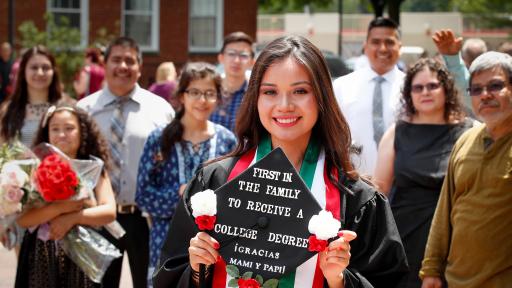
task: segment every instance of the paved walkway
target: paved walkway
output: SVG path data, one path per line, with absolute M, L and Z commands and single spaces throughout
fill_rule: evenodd
M 16 272 L 16 257 L 14 252 L 6 250 L 0 243 L 0 288 L 10 288 L 14 287 L 15 276 Z M 121 282 L 119 287 L 128 288 L 132 288 L 131 276 L 129 271 L 128 260 L 127 255 L 125 255 L 123 263 L 123 270 Z

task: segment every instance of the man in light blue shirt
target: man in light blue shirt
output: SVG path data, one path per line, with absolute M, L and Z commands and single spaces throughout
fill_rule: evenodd
M 114 39 L 106 50 L 105 61 L 105 77 L 107 85 L 101 90 L 79 101 L 77 106 L 87 110 L 99 125 L 103 133 L 110 142 L 113 154 L 110 172 L 117 202 L 117 220 L 127 233 L 122 238 L 116 239 L 108 235 L 104 234 L 123 254 L 125 249 L 129 257 L 130 268 L 134 287 L 146 287 L 149 258 L 149 229 L 146 219 L 136 205 L 135 198 L 137 170 L 146 139 L 151 131 L 170 122 L 174 115 L 174 110 L 164 99 L 140 87 L 137 82 L 141 74 L 141 57 L 139 48 L 135 40 L 125 37 Z M 119 287 L 119 281 L 123 262 L 122 257 L 112 262 L 103 279 L 102 284 L 106 287 Z M 120 121 L 122 129 L 118 140 L 114 139 L 118 133 L 113 130 L 113 118 Z
M 468 39 L 463 43 L 463 37 L 455 37 L 455 35 L 451 29 L 444 29 L 435 32 L 432 38 L 436 46 L 438 51 L 443 57 L 447 68 L 454 78 L 455 84 L 462 99 L 468 113 L 472 115 L 471 104 L 471 98 L 466 92 L 470 75 L 468 69 L 474 59 L 487 51 L 487 47 L 484 41 L 478 38 L 472 38 Z

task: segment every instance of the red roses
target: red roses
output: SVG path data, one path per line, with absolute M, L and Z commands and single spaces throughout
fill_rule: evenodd
M 259 282 L 257 280 L 253 279 L 252 278 L 248 279 L 239 278 L 238 281 L 238 287 L 241 288 L 259 288 L 260 286 Z
M 35 173 L 36 180 L 39 192 L 45 201 L 49 202 L 59 200 L 66 200 L 76 194 L 78 190 L 79 181 L 77 176 L 71 167 L 69 163 L 63 160 L 56 154 L 51 154 L 43 159 Z
M 315 235 L 311 235 L 308 240 L 309 244 L 308 245 L 308 250 L 312 252 L 320 252 L 325 250 L 327 246 L 328 243 L 327 240 L 319 240 Z
M 216 216 L 214 216 L 203 215 L 195 218 L 195 222 L 198 226 L 199 230 L 203 231 L 206 230 L 213 230 L 216 220 Z

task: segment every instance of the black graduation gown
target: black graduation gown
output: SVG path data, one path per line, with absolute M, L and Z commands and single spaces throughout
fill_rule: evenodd
M 342 191 L 341 205 L 343 229 L 357 232 L 357 238 L 351 242 L 351 256 L 350 263 L 344 273 L 345 279 L 345 287 L 363 288 L 378 287 L 394 287 L 406 273 L 408 269 L 405 252 L 387 199 L 367 184 L 360 180 L 356 181 L 350 181 L 345 182 L 349 191 Z M 174 216 L 165 242 L 161 252 L 160 264 L 153 276 L 153 284 L 155 288 L 163 288 L 178 287 L 182 288 L 195 287 L 190 280 L 191 268 L 189 264 L 188 248 L 190 241 L 199 231 L 192 218 L 185 208 L 186 202 L 194 193 L 209 189 L 215 190 L 224 184 L 238 158 L 228 158 L 209 165 L 199 171 L 189 183 L 184 193 L 183 199 L 178 206 Z M 206 286 L 211 288 L 211 282 Z M 328 282 L 324 281 L 325 288 Z

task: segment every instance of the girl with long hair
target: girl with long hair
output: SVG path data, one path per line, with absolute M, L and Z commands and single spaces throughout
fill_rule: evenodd
M 34 144 L 46 142 L 52 144 L 72 159 L 88 159 L 92 155 L 102 159 L 106 165 L 94 190 L 96 201 L 88 200 L 66 200 L 50 202 L 42 206 L 32 208 L 23 213 L 17 220 L 19 226 L 26 228 L 48 223 L 50 228 L 49 236 L 50 240 L 60 240 L 76 225 L 83 225 L 99 227 L 115 220 L 115 201 L 109 178 L 106 172 L 109 159 L 108 144 L 101 134 L 99 128 L 88 114 L 84 110 L 71 106 L 59 105 L 50 107 L 46 115 L 41 122 L 41 127 L 35 139 Z M 94 287 L 98 286 L 83 273 L 54 241 L 45 241 L 38 239 L 37 229 L 31 232 L 27 230 L 24 236 L 19 256 L 15 287 Z
M 180 104 L 174 119 L 164 128 L 157 129 L 150 134 L 144 148 L 139 165 L 136 198 L 137 205 L 143 211 L 149 214 L 152 225 L 150 233 L 150 252 L 149 277 L 151 277 L 160 256 L 160 251 L 168 231 L 169 224 L 181 195 L 187 183 L 193 176 L 202 163 L 231 152 L 236 144 L 236 139 L 232 132 L 220 125 L 208 120 L 221 98 L 221 81 L 213 66 L 202 62 L 194 62 L 186 65 L 182 71 L 177 89 L 176 98 Z
M 198 284 L 200 263 L 209 266 L 205 273 L 208 287 L 226 287 L 226 264 L 219 256 L 219 242 L 204 232 L 199 232 L 193 220 L 187 215 L 185 207 L 190 196 L 205 189 L 216 189 L 235 176 L 238 167 L 247 168 L 253 160 L 259 160 L 273 149 L 280 147 L 308 186 L 312 189 L 317 201 L 324 208 L 344 219 L 343 237 L 331 242 L 326 250 L 314 256 L 310 263 L 318 263 L 314 265 L 301 264 L 296 270 L 286 273 L 280 281 L 285 281 L 293 287 L 324 287 L 324 283 L 330 287 L 381 287 L 397 282 L 406 269 L 405 255 L 386 198 L 360 179 L 351 164 L 349 154 L 351 139 L 349 129 L 335 99 L 327 66 L 321 52 L 307 39 L 297 36 L 286 36 L 274 40 L 262 51 L 253 68 L 248 88 L 239 111 L 235 130 L 239 141 L 235 150 L 229 156 L 202 169 L 188 185 L 176 214 L 173 218 L 167 239 L 162 250 L 161 265 L 153 280 L 156 287 L 190 287 Z M 326 190 L 324 184 L 333 187 L 332 193 Z

